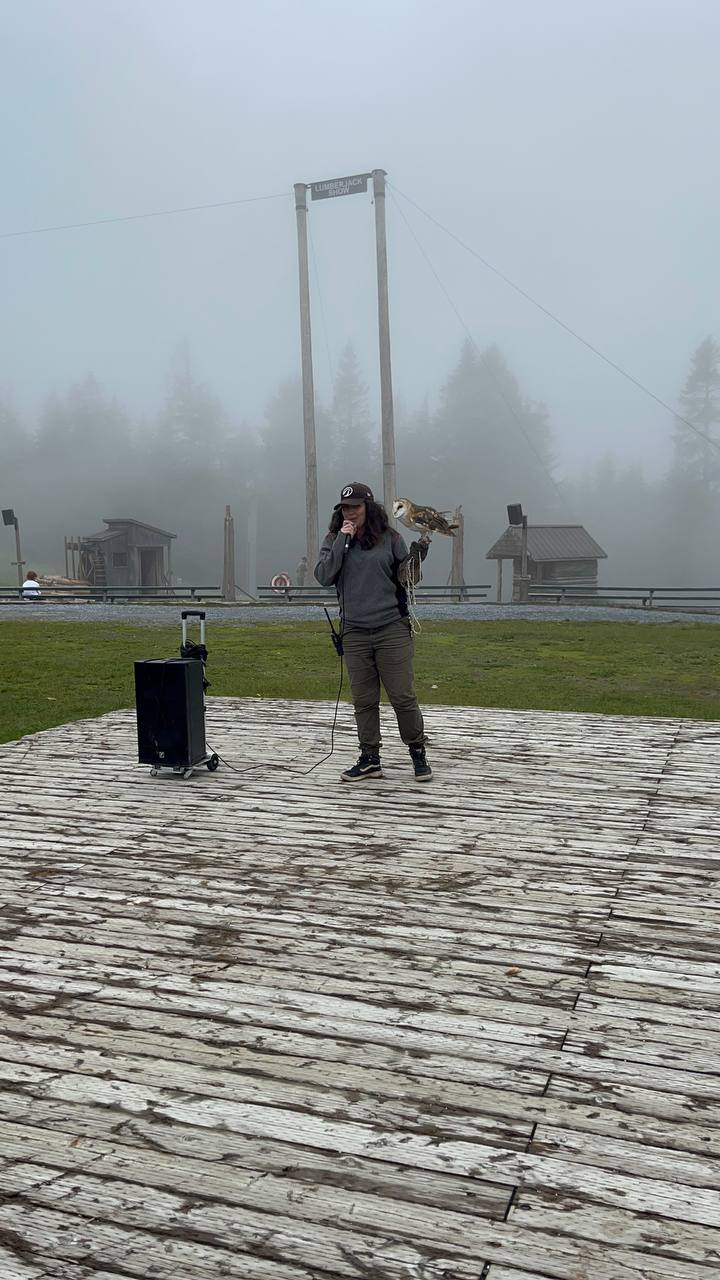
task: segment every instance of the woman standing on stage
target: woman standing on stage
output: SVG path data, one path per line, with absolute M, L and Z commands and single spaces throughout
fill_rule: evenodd
M 433 775 L 426 756 L 423 718 L 414 689 L 413 658 L 414 649 L 406 593 L 398 575 L 401 568 L 424 560 L 428 549 L 426 542 L 412 542 L 410 553 L 402 537 L 390 527 L 385 508 L 376 502 L 369 486 L 356 482 L 345 486 L 337 503 L 314 571 L 316 580 L 324 587 L 335 586 L 341 610 L 341 634 L 358 731 L 360 754 L 356 763 L 341 774 L 342 780 L 352 782 L 382 776 L 379 704 L 382 684 L 395 711 L 401 738 L 409 749 L 416 781 L 428 781 Z

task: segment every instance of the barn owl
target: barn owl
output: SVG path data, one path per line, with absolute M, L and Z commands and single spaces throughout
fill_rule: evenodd
M 430 506 L 415 504 L 406 498 L 397 498 L 393 504 L 393 516 L 408 528 L 420 532 L 428 538 L 433 533 L 439 533 L 449 536 L 455 536 L 454 532 L 459 526 L 446 518 L 450 513 L 439 512 Z

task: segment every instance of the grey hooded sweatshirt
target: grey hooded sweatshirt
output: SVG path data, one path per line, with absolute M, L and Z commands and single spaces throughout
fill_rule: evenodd
M 365 549 L 353 538 L 347 552 L 344 551 L 346 534 L 327 534 L 323 541 L 313 575 L 323 587 L 335 586 L 344 625 L 366 629 L 380 628 L 408 615 L 406 592 L 398 580 L 398 569 L 410 554 L 403 539 L 395 530 L 387 529 L 376 545 Z M 422 560 L 427 553 L 427 545 L 414 543 L 419 549 Z

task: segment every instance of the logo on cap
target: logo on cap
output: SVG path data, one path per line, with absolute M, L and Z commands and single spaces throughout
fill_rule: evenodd
M 346 498 L 352 496 L 354 492 L 354 489 L 352 485 L 349 485 L 344 488 L 341 493 L 341 497 Z

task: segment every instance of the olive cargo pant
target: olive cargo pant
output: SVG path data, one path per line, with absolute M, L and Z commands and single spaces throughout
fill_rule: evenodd
M 414 642 L 409 623 L 401 618 L 385 626 L 374 630 L 348 626 L 343 633 L 344 656 L 350 682 L 361 751 L 376 755 L 381 744 L 379 707 L 381 682 L 396 713 L 401 740 L 408 746 L 421 745 L 425 740 L 423 719 L 414 690 L 413 663 Z

